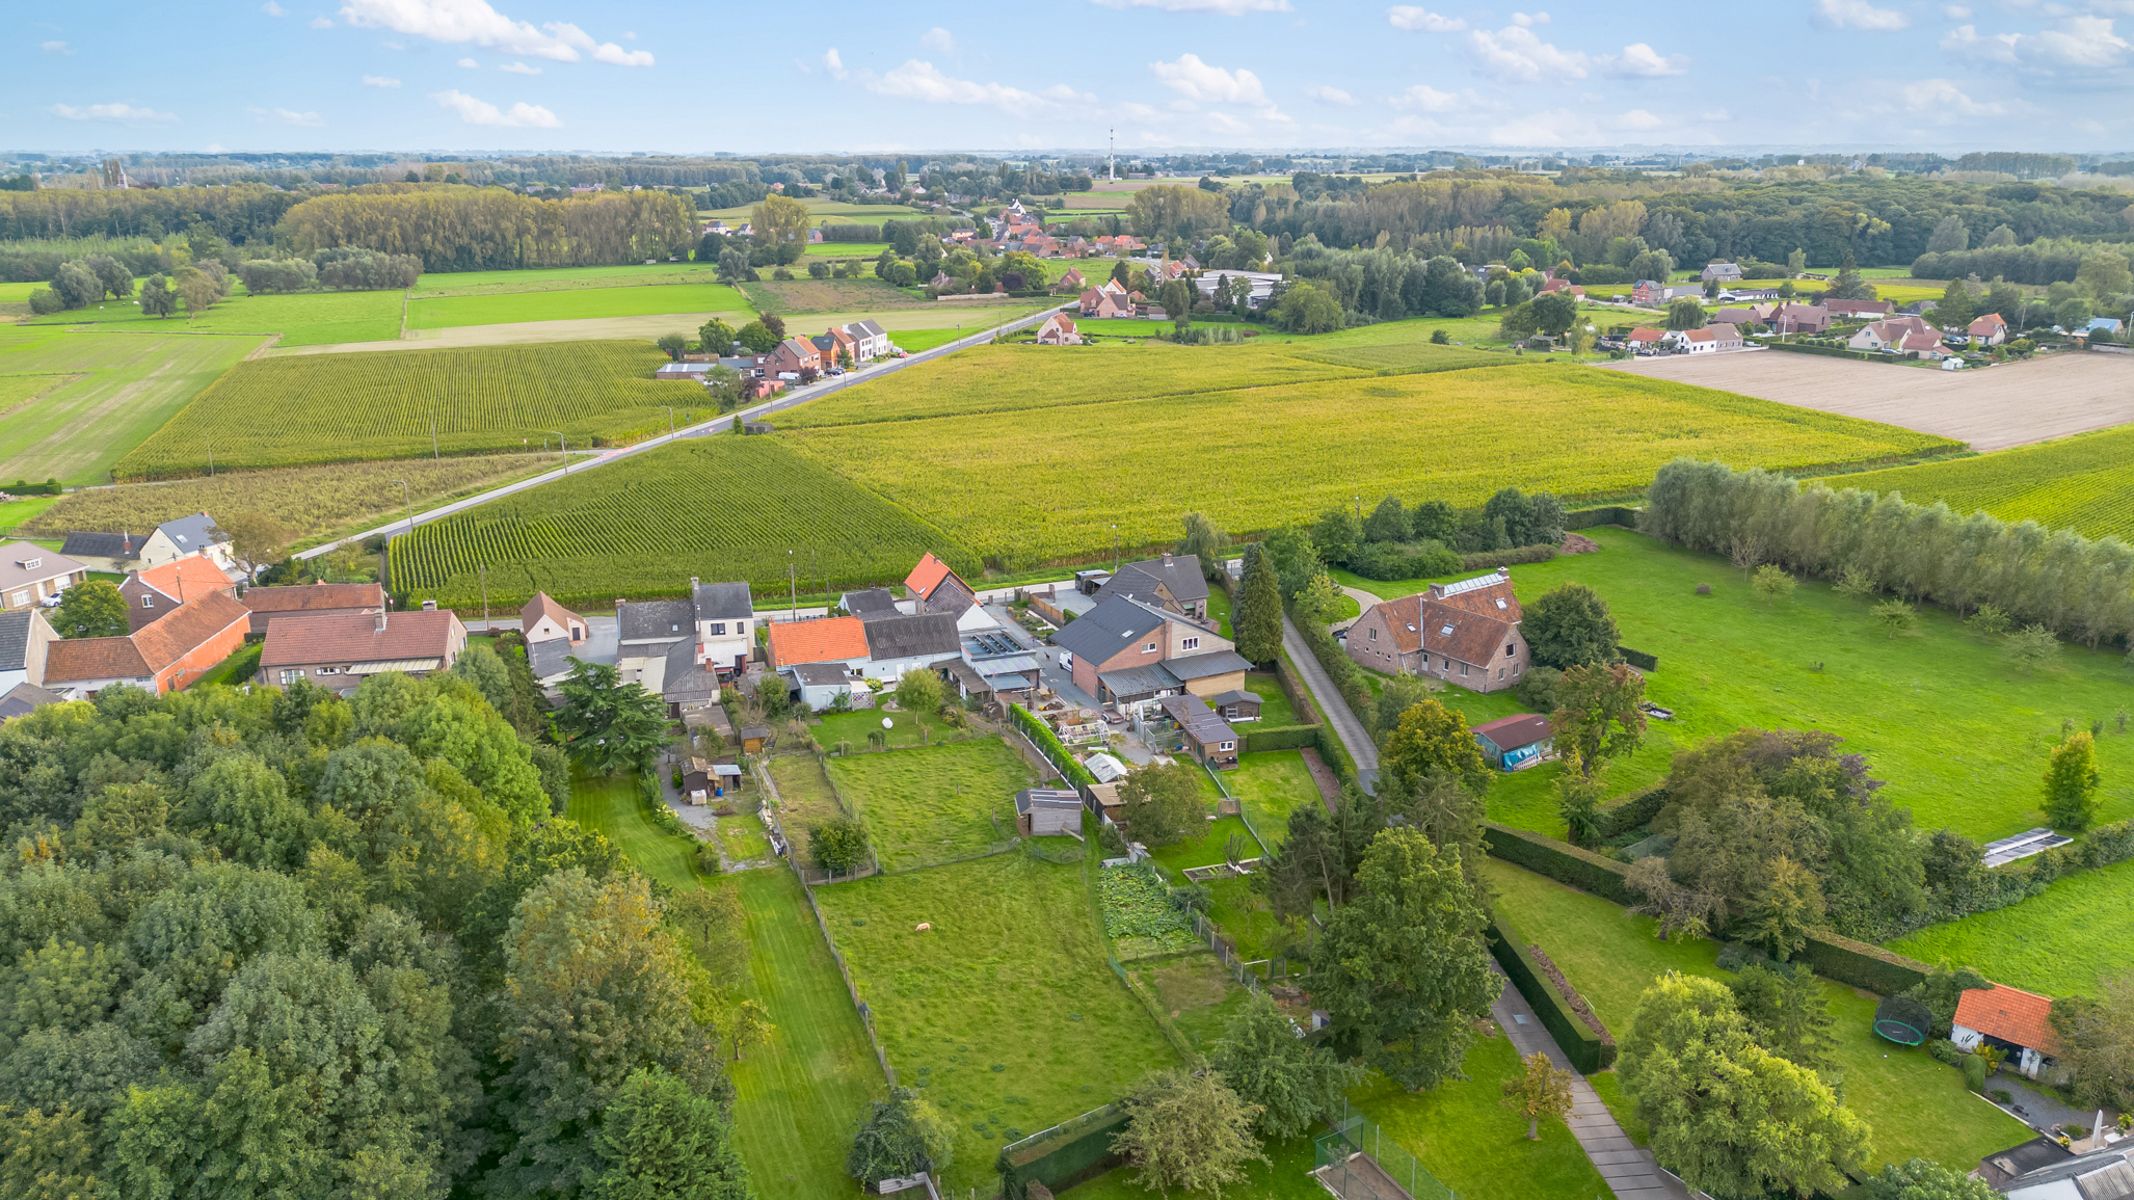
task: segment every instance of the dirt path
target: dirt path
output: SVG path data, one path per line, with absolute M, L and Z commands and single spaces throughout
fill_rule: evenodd
M 1763 351 L 1693 357 L 1677 356 L 1623 360 L 1599 364 L 1604 368 L 1720 389 L 1807 408 L 1849 415 L 1960 440 L 1983 452 L 2134 422 L 2134 356 L 2066 351 L 2026 362 L 1948 372 L 1905 366 L 1777 351 Z

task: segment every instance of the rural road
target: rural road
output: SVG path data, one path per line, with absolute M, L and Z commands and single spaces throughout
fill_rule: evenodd
M 560 467 L 298 552 L 293 558 L 305 561 L 378 536 L 390 536 L 575 474 L 612 464 L 680 440 L 728 432 L 738 422 L 744 422 L 782 411 L 991 340 L 996 337 L 1038 324 L 1058 309 L 1049 307 L 1035 313 L 896 360 L 788 392 L 756 406 L 743 409 L 628 446 L 612 448 L 574 460 Z
M 1356 764 L 1359 785 L 1368 793 L 1374 793 L 1379 769 L 1378 753 L 1374 742 L 1341 693 L 1314 655 L 1291 618 L 1285 613 L 1283 621 L 1283 645 L 1306 687 Z

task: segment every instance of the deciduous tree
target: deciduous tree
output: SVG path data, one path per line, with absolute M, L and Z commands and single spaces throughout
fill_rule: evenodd
M 1606 760 L 1627 755 L 1641 745 L 1647 722 L 1641 707 L 1645 692 L 1644 677 L 1620 662 L 1607 665 L 1578 665 L 1565 670 L 1556 687 L 1557 708 L 1553 717 L 1555 743 L 1579 773 L 1590 778 Z
M 1567 583 L 1548 591 L 1524 608 L 1521 630 L 1527 641 L 1534 664 L 1563 670 L 1578 665 L 1612 663 L 1619 659 L 1620 634 L 1606 603 L 1595 591 L 1583 584 Z
M 125 636 L 129 630 L 126 604 L 117 587 L 107 580 L 90 580 L 70 587 L 62 594 L 60 604 L 50 611 L 50 624 L 63 639 Z
M 2088 828 L 2094 821 L 2098 805 L 2097 794 L 2101 776 L 2095 760 L 2094 737 L 2087 729 L 2071 733 L 2052 750 L 2044 780 L 2044 812 L 2053 828 L 2066 833 L 2078 833 Z
M 1264 992 L 1255 991 L 1231 1020 L 1209 1061 L 1240 1097 L 1261 1110 L 1253 1126 L 1264 1140 L 1282 1141 L 1298 1137 L 1339 1112 L 1347 1090 L 1360 1080 L 1362 1072 L 1300 1035 L 1295 1025 Z
M 1572 1108 L 1572 1072 L 1556 1067 L 1545 1053 L 1538 1051 L 1525 1057 L 1520 1074 L 1504 1082 L 1507 1105 L 1528 1121 L 1527 1138 L 1532 1142 L 1540 1139 L 1540 1124 L 1543 1119 L 1565 1120 Z
M 1132 772 L 1120 787 L 1121 815 L 1134 839 L 1152 847 L 1174 843 L 1201 831 L 1206 824 L 1207 804 L 1202 795 L 1198 768 L 1181 760 L 1173 763 L 1144 766 Z
M 862 1124 L 847 1155 L 846 1173 L 869 1189 L 886 1178 L 907 1177 L 925 1170 L 937 1175 L 949 1164 L 954 1132 L 946 1118 L 914 1090 L 900 1086 L 892 1088 L 888 1097 L 873 1102 L 866 1120 Z
M 1169 1068 L 1151 1075 L 1121 1102 L 1129 1118 L 1125 1130 L 1114 1139 L 1112 1147 L 1140 1172 L 1143 1185 L 1166 1194 L 1172 1189 L 1219 1199 L 1224 1188 L 1242 1182 L 1246 1163 L 1267 1161 L 1251 1131 L 1260 1107 L 1242 1099 L 1217 1073 L 1206 1069 Z
M 1431 779 L 1444 779 L 1479 795 L 1489 786 L 1489 769 L 1463 715 L 1434 699 L 1425 699 L 1404 711 L 1381 747 L 1381 776 L 1415 790 Z

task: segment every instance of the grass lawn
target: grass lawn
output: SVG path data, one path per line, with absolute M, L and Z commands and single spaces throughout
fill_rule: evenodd
M 747 301 L 734 287 L 707 282 L 499 292 L 413 299 L 408 303 L 407 326 L 413 330 L 568 319 L 685 314 L 701 319 L 717 313 L 744 322 L 752 317 Z M 694 336 L 696 324 L 683 324 L 675 331 Z
M 654 825 L 635 779 L 625 776 L 599 776 L 580 771 L 573 774 L 572 796 L 564 815 L 604 835 L 647 876 L 673 889 L 695 886 L 701 877 L 695 864 L 696 843 L 693 838 L 677 836 Z
M 839 713 L 823 713 L 811 732 L 817 744 L 829 750 L 841 742 L 849 744 L 856 753 L 869 747 L 869 734 L 887 732 L 889 748 L 896 749 L 935 744 L 962 735 L 944 724 L 936 714 L 870 709 Z M 881 723 L 886 716 L 893 726 L 885 732 Z
M 1205 829 L 1199 834 L 1165 846 L 1151 848 L 1151 855 L 1157 863 L 1175 875 L 1189 868 L 1221 864 L 1227 861 L 1226 850 L 1231 839 L 1236 838 L 1242 842 L 1241 861 L 1261 856 L 1262 848 L 1247 825 L 1236 816 L 1225 816 L 1207 822 Z
M 0 502 L 0 533 L 11 533 L 39 516 L 59 501 L 61 496 L 26 496 Z
M 914 749 L 834 757 L 826 760 L 830 775 L 867 827 L 869 839 L 885 870 L 907 869 L 983 851 L 1015 836 L 1013 793 L 1029 785 L 1034 774 L 1019 754 L 997 738 L 984 738 Z
M 716 837 L 727 858 L 734 862 L 756 861 L 770 859 L 772 855 L 768 835 L 759 818 L 751 813 L 715 817 Z
M 1206 947 L 1177 956 L 1137 961 L 1127 968 L 1130 976 L 1152 997 L 1159 1008 L 1193 1047 L 1202 1054 L 1210 1053 L 1249 994 Z
M 1253 672 L 1247 675 L 1246 688 L 1261 699 L 1260 727 L 1277 727 L 1297 724 L 1299 719 L 1288 694 L 1283 688 L 1277 675 L 1272 672 Z M 1211 600 L 1216 593 L 1211 592 Z
M 1920 1049 L 1904 1049 L 1875 1037 L 1871 1031 L 1876 996 L 1826 981 L 1845 1102 L 1872 1126 L 1871 1156 L 1876 1165 L 1922 1156 L 1965 1170 L 1985 1154 L 2025 1139 L 2028 1129 L 1964 1089 L 1959 1073 L 1934 1061 Z M 1492 859 L 1485 874 L 1498 896 L 1497 905 L 1525 935 L 1543 947 L 1619 1039 L 1628 1033 L 1639 997 L 1653 979 L 1669 970 L 1720 978 L 1727 974 L 1716 965 L 1719 944 L 1708 940 L 1661 942 L 1653 935 L 1654 923 L 1607 901 Z
M 861 1192 L 843 1171 L 846 1151 L 870 1101 L 886 1090 L 863 1026 L 794 876 L 781 867 L 740 873 L 716 885 L 738 889 L 746 917 L 751 960 L 744 992 L 766 1008 L 774 1027 L 770 1039 L 727 1067 L 738 1092 L 734 1106 L 737 1144 L 758 1195 L 810 1200 L 848 1200 Z
M 1052 864 L 1019 853 L 930 869 L 882 876 L 820 889 L 816 897 L 902 1083 L 921 1089 L 955 1125 L 954 1160 L 943 1181 L 945 1193 L 993 1186 L 999 1146 L 1120 1097 L 1147 1071 L 1175 1063 L 1176 1056 L 1146 1012 L 1111 973 L 1090 897 L 1089 864 Z
M 779 795 L 777 811 L 787 836 L 804 845 L 806 828 L 812 824 L 834 820 L 844 815 L 819 762 L 813 754 L 782 754 L 771 759 L 768 768 Z
M 108 300 L 98 305 L 32 319 L 31 324 L 43 326 L 93 325 L 101 330 L 171 334 L 220 334 L 280 335 L 277 345 L 286 347 L 395 339 L 400 335 L 403 295 L 399 290 L 291 293 L 254 296 L 244 292 L 240 283 L 235 293 L 194 318 L 183 309 L 170 318 L 146 317 L 134 301 Z M 145 347 L 134 353 L 147 354 Z
M 1238 800 L 1248 821 L 1263 843 L 1272 848 L 1280 845 L 1285 838 L 1290 812 L 1307 804 L 1319 803 L 1323 800 L 1299 749 L 1242 753 L 1238 768 L 1226 773 L 1224 783 Z
M 1210 586 L 1207 604 L 1207 617 L 1216 623 L 1218 635 L 1227 639 L 1234 639 L 1232 620 L 1232 605 L 1229 595 L 1220 588 Z
M 842 258 L 856 258 L 877 259 L 888 247 L 888 243 L 840 242 L 807 243 L 804 257 L 829 259 Z
M 975 332 L 975 328 L 938 328 L 894 331 L 892 337 L 893 344 L 909 353 L 915 353 L 951 342 Z
M 261 343 L 257 337 L 188 336 L 166 326 L 151 333 L 0 324 L 0 393 L 13 398 L 0 406 L 0 481 L 57 479 L 70 484 L 109 483 L 111 467 Z
M 1376 1077 L 1350 1092 L 1350 1106 L 1378 1123 L 1384 1136 L 1407 1150 L 1442 1183 L 1467 1200 L 1517 1197 L 1521 1200 L 1591 1200 L 1609 1195 L 1607 1187 L 1563 1123 L 1544 1122 L 1540 1141 L 1527 1142 L 1524 1122 L 1502 1104 L 1502 1084 L 1521 1069 L 1517 1050 L 1500 1034 L 1474 1043 L 1463 1065 L 1465 1079 L 1450 1081 L 1429 1092 L 1411 1095 Z M 1269 1163 L 1252 1165 L 1246 1184 L 1225 1194 L 1293 1200 L 1322 1200 L 1329 1193 L 1309 1175 L 1314 1159 L 1310 1138 L 1265 1148 Z M 1149 1195 L 1130 1170 L 1120 1169 L 1063 1193 L 1067 1200 L 1142 1200 Z
M 636 265 L 492 270 L 425 273 L 407 295 L 415 301 L 444 296 L 460 296 L 557 290 L 602 289 L 629 286 L 716 283 L 716 266 L 709 263 L 661 263 L 648 266 Z
M 1688 553 L 1620 528 L 1586 530 L 1604 549 L 1512 569 L 1516 590 L 1526 603 L 1565 581 L 1589 584 L 1609 603 L 1625 643 L 1660 658 L 1647 686 L 1652 701 L 1676 711 L 1673 722 L 1651 722 L 1643 748 L 1606 768 L 1609 794 L 1626 795 L 1662 778 L 1675 752 L 1743 727 L 1825 729 L 1844 737 L 1846 751 L 1863 753 L 1894 804 L 1910 809 L 1921 829 L 1951 828 L 1982 841 L 2038 825 L 2039 779 L 2063 720 L 2108 722 L 2096 752 L 2106 781 L 2134 776 L 2134 737 L 2110 732 L 2114 713 L 2129 702 L 2123 655 L 2066 645 L 2057 663 L 2028 676 L 2011 669 L 1999 648 L 1969 633 L 1945 610 L 1922 608 L 1916 633 L 1892 638 L 1873 621 L 1872 601 L 1843 597 L 1823 583 L 1803 581 L 1792 599 L 1771 606 L 1754 598 L 1739 572 L 1717 557 Z M 1488 799 L 1492 818 L 1560 836 L 1554 784 L 1560 766 L 1551 764 L 1495 779 Z M 1510 691 L 1482 696 L 1451 687 L 1440 695 L 1473 723 L 1522 710 Z M 2101 822 L 2134 816 L 2134 789 L 2107 786 L 2102 793 Z M 1392 595 L 1418 589 L 1423 580 L 1399 583 Z M 1694 595 L 1698 584 L 1710 584 L 1711 596 Z
M 1891 948 L 1929 963 L 1946 962 L 1971 965 L 1998 982 L 2051 995 L 2096 994 L 2102 981 L 2129 970 L 2126 947 L 2134 942 L 2134 861 L 2063 876 L 2041 894 L 2013 906 L 1926 928 L 1890 944 Z
M 1211 897 L 1207 917 L 1219 927 L 1248 961 L 1257 961 L 1271 957 L 1280 928 L 1266 897 L 1258 891 L 1253 876 L 1221 876 L 1205 884 Z

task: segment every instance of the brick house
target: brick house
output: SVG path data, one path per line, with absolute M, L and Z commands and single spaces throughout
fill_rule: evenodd
M 1890 316 L 1894 311 L 1893 303 L 1885 300 L 1823 299 L 1820 304 L 1836 319 L 1880 318 Z
M 1846 343 L 1850 349 L 1930 360 L 1946 357 L 1948 353 L 1940 332 L 1923 318 L 1907 316 L 1872 322 L 1855 333 Z
M 395 612 L 280 616 L 269 621 L 258 671 L 263 682 L 286 686 L 302 679 L 343 694 L 353 692 L 367 676 L 391 672 L 420 676 L 450 669 L 466 646 L 467 630 L 451 610 L 411 610 Z
M 193 600 L 214 592 L 234 593 L 234 588 L 225 572 L 213 562 L 203 556 L 193 555 L 157 566 L 147 567 L 135 572 L 119 585 L 120 594 L 126 602 L 129 630 L 138 630 Z
M 767 356 L 766 369 L 772 375 L 799 374 L 806 370 L 821 371 L 824 365 L 820 351 L 810 340 L 799 338 L 786 338 Z
M 853 340 L 854 361 L 862 363 L 892 355 L 894 348 L 890 335 L 876 322 L 869 318 L 845 325 L 841 330 Z
M 0 546 L 0 611 L 21 610 L 39 606 L 47 600 L 58 596 L 68 588 L 86 581 L 89 568 L 83 563 L 65 555 L 52 552 L 27 542 L 14 542 Z
M 1074 686 L 1098 700 L 1128 711 L 1144 711 L 1167 696 L 1189 693 L 1206 698 L 1242 689 L 1249 663 L 1235 651 L 1234 644 L 1187 617 L 1119 594 L 1103 600 L 1053 635 L 1052 644 L 1067 654 Z
M 1351 658 L 1369 670 L 1438 678 L 1484 694 L 1515 686 L 1530 664 L 1530 651 L 1519 627 L 1523 615 L 1506 570 L 1448 584 L 1432 584 L 1427 591 L 1372 606 L 1349 628 L 1345 645 Z
M 107 687 L 129 683 L 160 695 L 185 687 L 230 656 L 244 643 L 251 615 L 233 595 L 220 590 L 195 598 L 123 637 L 60 639 L 40 612 L 32 615 L 25 665 L 30 682 L 71 699 L 88 699 Z
M 330 583 L 321 581 L 312 584 L 247 588 L 240 599 L 252 613 L 250 636 L 264 637 L 269 620 L 277 617 L 299 615 L 328 615 L 375 614 L 386 609 L 386 601 L 382 586 L 376 583 Z
M 1799 303 L 1786 303 L 1774 306 L 1766 321 L 1773 333 L 1820 335 L 1828 330 L 1832 320 L 1832 311 L 1825 306 Z
M 766 624 L 766 661 L 772 670 L 780 671 L 807 664 L 836 664 L 855 671 L 869 660 L 869 647 L 865 623 L 851 615 L 787 621 L 773 621 Z
M 1039 327 L 1035 339 L 1037 345 L 1082 345 L 1083 339 L 1077 330 L 1073 319 L 1064 313 L 1053 313 Z
M 1124 596 L 1199 622 L 1206 620 L 1209 589 L 1198 555 L 1165 553 L 1159 557 L 1124 564 L 1094 593 L 1099 602 L 1113 596 Z

